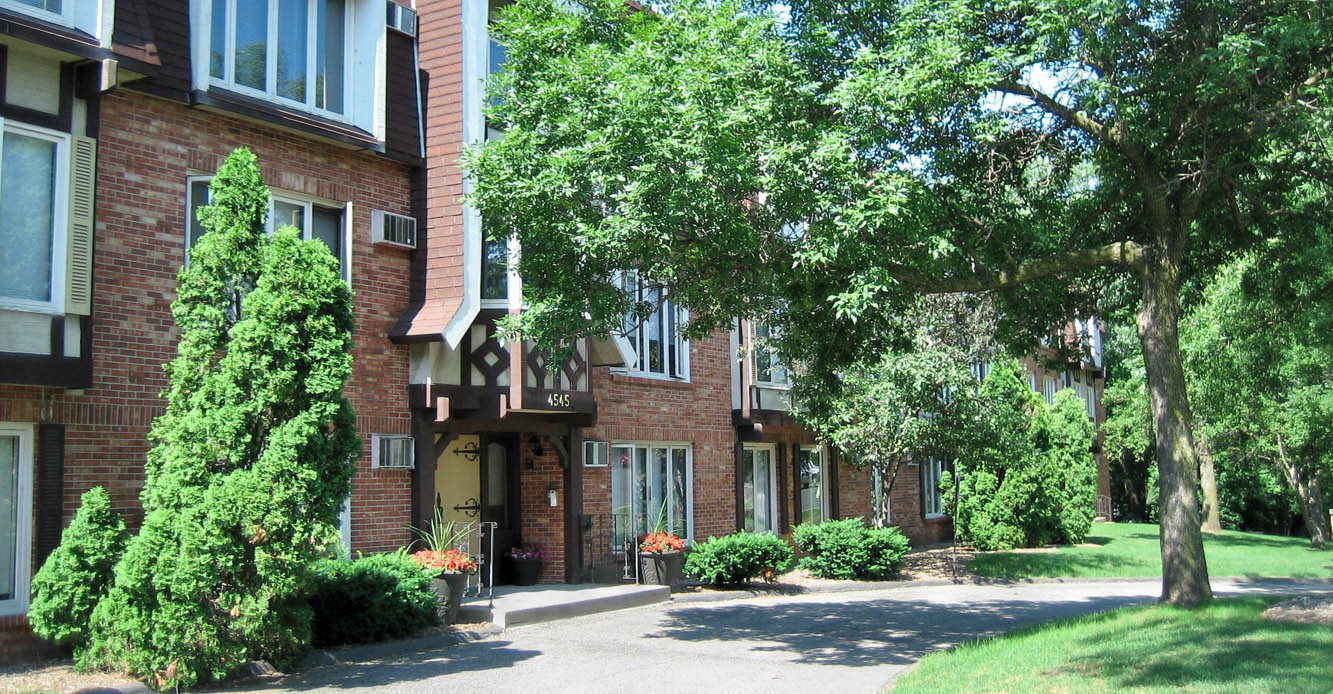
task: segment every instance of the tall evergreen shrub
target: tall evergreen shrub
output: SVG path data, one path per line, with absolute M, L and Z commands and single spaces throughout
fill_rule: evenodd
M 93 641 L 77 655 L 81 664 L 124 668 L 160 689 L 224 677 L 252 658 L 284 663 L 309 647 L 312 618 L 305 598 L 311 564 L 336 537 L 338 506 L 347 493 L 359 444 L 353 411 L 341 390 L 351 371 L 352 295 L 328 249 L 319 241 L 302 241 L 298 231 L 286 226 L 268 240 L 264 226 L 269 200 L 253 153 L 240 148 L 230 155 L 210 185 L 212 204 L 199 211 L 206 232 L 191 252 L 189 266 L 181 271 L 173 314 L 181 332 L 178 355 L 168 366 L 167 411 L 154 422 L 143 493 L 144 523 L 116 568 L 114 585 L 93 613 Z
M 106 595 L 111 583 L 113 567 L 122 555 L 128 536 L 124 521 L 112 511 L 110 496 L 102 487 L 95 487 L 82 494 L 81 504 L 68 527 L 63 531 L 60 544 L 45 561 L 31 583 L 33 598 L 28 615 L 32 630 L 40 636 L 66 647 L 81 647 L 87 642 L 91 615 L 96 604 Z

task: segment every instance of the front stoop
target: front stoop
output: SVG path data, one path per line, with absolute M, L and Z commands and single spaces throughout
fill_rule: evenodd
M 554 585 L 519 588 L 505 586 L 497 587 L 492 608 L 485 596 L 464 602 L 460 607 L 457 619 L 459 623 L 491 622 L 502 628 L 604 612 L 670 601 L 670 588 L 665 586 L 633 585 L 615 585 L 609 586 Z

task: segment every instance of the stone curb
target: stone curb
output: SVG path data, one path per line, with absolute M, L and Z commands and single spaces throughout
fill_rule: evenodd
M 350 646 L 333 649 L 315 651 L 303 658 L 295 669 L 302 670 L 313 667 L 350 662 L 360 662 L 410 654 L 425 650 L 469 643 L 498 635 L 504 630 L 496 625 L 487 625 L 476 629 L 447 631 L 399 640 L 370 644 Z
M 791 596 L 830 593 L 841 593 L 918 588 L 953 585 L 1029 585 L 1054 584 L 1132 583 L 1150 581 L 1160 581 L 1160 577 L 1143 577 L 1063 578 L 1026 578 L 1016 579 L 971 577 L 955 579 L 925 579 L 910 581 L 892 581 L 839 583 L 824 585 L 793 586 L 789 584 L 769 587 L 761 586 L 731 590 L 721 590 L 693 593 L 672 594 L 671 603 L 705 603 L 773 596 Z M 1333 578 L 1252 577 L 1248 576 L 1211 576 L 1209 580 L 1227 580 L 1247 583 L 1314 584 L 1333 585 Z

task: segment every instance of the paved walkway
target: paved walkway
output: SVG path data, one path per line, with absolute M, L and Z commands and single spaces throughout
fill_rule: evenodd
M 907 587 L 852 593 L 753 598 L 724 602 L 657 605 L 514 628 L 492 639 L 372 661 L 322 666 L 275 682 L 253 683 L 237 691 L 523 692 L 816 692 L 878 692 L 924 654 L 980 636 L 996 634 L 1035 623 L 1155 600 L 1161 587 L 1159 579 L 1129 581 Z M 1333 592 L 1333 584 L 1262 583 L 1217 579 L 1213 583 L 1218 596 L 1245 593 Z

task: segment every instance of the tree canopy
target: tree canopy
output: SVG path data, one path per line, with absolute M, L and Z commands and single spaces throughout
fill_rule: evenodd
M 630 304 L 614 282 L 618 273 L 635 268 L 690 310 L 692 334 L 704 334 L 738 316 L 757 316 L 780 329 L 779 350 L 813 383 L 834 383 L 849 360 L 902 344 L 910 331 L 900 317 L 916 293 L 991 292 L 1001 311 L 996 333 L 1007 344 L 1027 349 L 1054 326 L 1110 304 L 1135 303 L 1153 415 L 1162 490 L 1163 599 L 1190 606 L 1211 597 L 1199 528 L 1194 445 L 1177 337 L 1181 286 L 1233 253 L 1272 238 L 1326 232 L 1328 188 L 1333 9 L 1315 0 L 1175 1 L 796 0 L 788 3 L 688 0 L 655 4 L 652 12 L 631 11 L 622 0 L 591 0 L 574 7 L 554 0 L 518 0 L 495 26 L 510 63 L 491 85 L 496 99 L 488 117 L 506 133 L 467 155 L 465 165 L 477 183 L 473 197 L 493 237 L 518 236 L 527 311 L 508 327 L 544 345 L 615 329 Z

